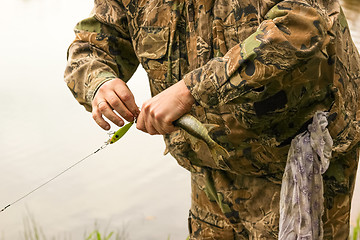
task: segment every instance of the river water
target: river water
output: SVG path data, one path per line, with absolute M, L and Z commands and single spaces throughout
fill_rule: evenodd
M 88 16 L 92 6 L 87 0 L 13 0 L 2 3 L 1 23 L 0 66 L 1 73 L 0 104 L 1 114 L 0 123 L 0 208 L 4 207 L 74 163 L 95 150 L 107 139 L 107 134 L 95 126 L 90 114 L 84 111 L 80 105 L 76 103 L 62 79 L 66 58 L 66 50 L 74 36 L 72 30 L 76 22 Z M 183 169 L 169 156 L 163 156 L 164 145 L 160 136 L 148 136 L 133 128 L 121 141 L 101 151 L 51 183 L 9 208 L 0 215 L 0 240 L 12 240 L 23 239 L 24 220 L 32 216 L 48 238 L 67 239 L 84 239 L 84 233 L 92 230 L 96 221 L 101 230 L 107 229 L 127 233 L 127 239 L 132 240 L 179 239 L 185 239 L 187 235 L 187 215 L 190 202 L 190 187 L 189 174 Z M 150 97 L 146 75 L 140 67 L 128 85 L 135 94 L 138 105 Z M 346 1 L 344 5 L 355 41 L 360 47 L 359 16 L 360 9 L 357 1 Z M 352 220 L 360 213 L 360 189 L 356 189 L 354 198 Z

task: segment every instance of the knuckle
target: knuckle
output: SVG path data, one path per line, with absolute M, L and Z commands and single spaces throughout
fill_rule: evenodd
M 143 131 L 143 127 L 138 124 L 137 123 L 136 127 L 138 130 Z
M 166 115 L 164 113 L 156 111 L 154 111 L 152 115 L 152 116 L 156 122 L 160 123 L 164 123 L 167 124 L 166 120 L 165 122 Z
M 127 92 L 123 92 L 125 93 L 121 93 L 120 97 L 123 102 L 126 102 L 131 100 L 132 98 L 131 94 Z
M 133 117 L 133 116 L 128 113 L 125 113 L 122 115 L 124 119 L 125 118 L 127 121 L 131 121 Z
M 146 102 L 142 104 L 142 106 L 141 110 L 145 112 L 149 112 L 149 109 L 150 107 Z
M 156 120 L 163 122 L 165 122 L 164 119 L 165 121 L 166 115 L 165 114 L 161 112 L 158 112 L 154 115 Z
M 114 80 L 115 80 L 117 84 L 124 85 L 125 85 L 125 82 L 119 78 L 115 78 Z
M 172 119 L 166 116 L 164 116 L 163 121 L 166 125 L 171 127 L 172 125 L 173 127 L 173 123 Z
M 149 112 L 150 116 L 154 118 L 154 119 L 158 118 L 158 114 L 159 115 L 154 109 L 149 109 Z
M 100 112 L 104 112 L 107 108 L 107 104 L 103 103 L 104 104 L 99 104 L 98 108 Z
M 154 131 L 149 131 L 149 134 L 152 135 L 156 135 L 156 132 Z
M 113 97 L 108 100 L 111 106 L 114 107 L 118 107 L 120 104 L 119 100 L 117 98 Z

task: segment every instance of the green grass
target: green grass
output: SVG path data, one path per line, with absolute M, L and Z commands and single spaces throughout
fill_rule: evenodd
M 65 236 L 61 238 L 52 237 L 50 238 L 46 235 L 39 224 L 35 221 L 34 217 L 30 214 L 28 214 L 28 216 L 24 218 L 24 226 L 23 239 L 26 240 L 54 240 L 58 239 L 67 240 L 71 240 L 71 236 L 67 237 Z M 125 240 L 129 238 L 124 228 L 120 231 L 113 231 L 109 232 L 105 229 L 102 233 L 99 229 L 99 225 L 95 222 L 94 227 L 91 233 L 87 233 L 85 232 L 83 240 Z M 1 240 L 6 240 L 3 238 L 1 238 Z
M 85 239 L 88 240 L 109 240 L 114 239 L 114 238 L 111 237 L 115 237 L 115 239 L 116 240 L 124 240 L 127 239 L 118 233 L 110 232 L 109 234 L 105 233 L 102 236 L 101 233 L 100 234 L 99 230 L 95 230 Z
M 34 217 L 31 215 L 27 216 L 29 217 L 24 218 L 23 223 L 24 221 L 24 236 L 23 236 L 25 240 L 46 240 L 45 234 L 44 233 L 41 228 L 38 224 L 36 224 Z
M 85 240 L 124 240 L 128 239 L 128 237 L 126 232 L 124 229 L 120 232 L 118 232 L 112 231 L 108 233 L 106 229 L 103 233 L 102 235 L 98 227 L 97 223 L 95 223 L 95 230 L 92 231 L 89 235 L 85 234 L 86 237 Z
M 353 228 L 352 233 L 352 240 L 356 240 L 360 239 L 360 217 L 359 215 L 356 221 L 356 226 Z
M 24 220 L 24 225 L 23 240 L 58 240 L 61 238 L 54 238 L 56 237 L 49 238 L 47 237 L 39 224 L 35 221 L 34 217 L 29 213 L 28 215 Z M 83 240 L 125 240 L 129 239 L 124 227 L 122 231 L 112 231 L 108 232 L 106 229 L 102 232 L 100 231 L 97 222 L 94 225 L 94 230 L 90 233 L 85 233 Z M 360 214 L 356 221 L 356 225 L 352 229 L 350 235 L 350 239 L 355 240 L 360 240 Z M 61 240 L 71 240 L 71 237 L 67 238 L 64 236 Z M 0 239 L 1 240 L 5 240 L 3 236 Z M 170 236 L 166 239 L 170 240 Z M 187 240 L 190 238 L 188 236 Z

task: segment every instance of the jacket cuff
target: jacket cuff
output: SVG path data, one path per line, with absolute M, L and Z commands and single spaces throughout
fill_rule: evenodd
M 91 103 L 96 94 L 98 90 L 104 83 L 114 79 L 117 77 L 112 73 L 110 72 L 101 72 L 91 81 L 91 85 L 88 90 L 86 96 L 86 101 L 90 103 Z
M 212 108 L 218 106 L 220 102 L 219 97 L 219 96 L 216 85 L 213 83 L 209 77 L 210 75 L 206 74 L 202 74 L 202 70 L 203 69 L 199 68 L 185 75 L 183 79 L 184 82 L 197 102 L 202 106 L 206 108 Z M 207 77 L 205 79 L 205 76 L 209 76 Z

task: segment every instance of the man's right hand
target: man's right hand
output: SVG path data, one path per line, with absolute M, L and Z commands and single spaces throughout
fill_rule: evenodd
M 123 118 L 127 121 L 131 122 L 138 116 L 140 112 L 138 107 L 135 102 L 134 96 L 130 90 L 127 86 L 125 82 L 118 78 L 116 78 L 103 84 L 98 90 L 92 102 L 92 114 L 93 118 L 99 126 L 105 130 L 110 130 L 110 124 L 102 117 L 104 116 L 119 127 L 124 124 Z

